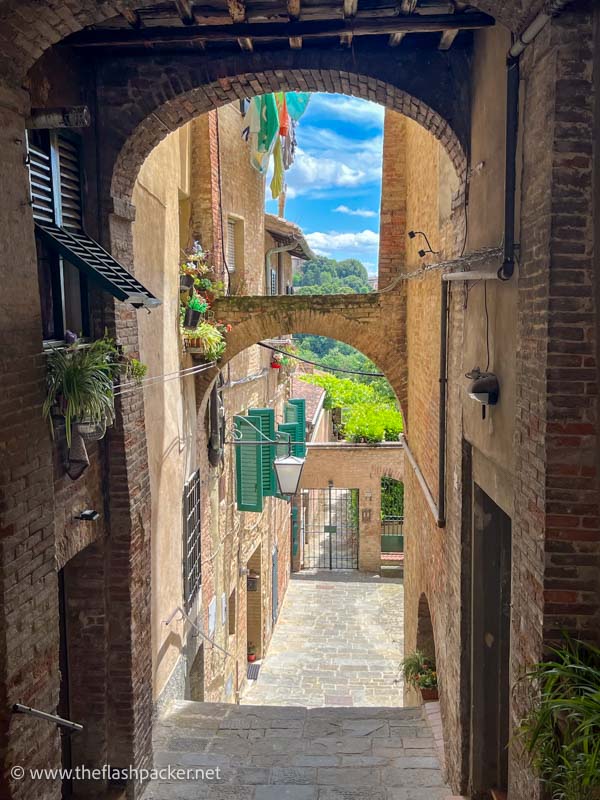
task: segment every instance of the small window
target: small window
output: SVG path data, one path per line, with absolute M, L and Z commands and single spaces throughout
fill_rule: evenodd
M 229 635 L 234 635 L 236 631 L 236 590 L 234 589 L 231 593 L 229 597 L 228 606 L 228 627 Z
M 184 570 L 184 601 L 188 611 L 201 586 L 201 496 L 200 473 L 198 469 L 190 478 L 184 486 L 183 506 L 184 516 L 183 566 Z
M 226 265 L 229 272 L 234 272 L 242 265 L 243 241 L 243 221 L 237 219 L 229 218 L 227 225 Z

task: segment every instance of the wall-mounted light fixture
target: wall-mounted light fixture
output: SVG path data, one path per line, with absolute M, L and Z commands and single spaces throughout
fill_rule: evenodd
M 465 375 L 471 380 L 468 390 L 468 394 L 470 398 L 482 404 L 482 419 L 485 419 L 486 413 L 486 406 L 492 406 L 498 403 L 500 390 L 498 378 L 494 373 L 488 372 L 482 372 L 479 367 L 476 367 Z
M 94 522 L 100 518 L 100 513 L 92 509 L 85 509 L 73 517 L 78 520 Z
M 408 232 L 409 239 L 414 239 L 418 235 L 422 236 L 425 240 L 427 244 L 427 250 L 421 248 L 418 252 L 418 256 L 422 258 L 429 253 L 438 255 L 440 251 L 436 251 L 431 248 L 431 245 L 427 236 L 423 231 L 418 231 L 412 230 Z

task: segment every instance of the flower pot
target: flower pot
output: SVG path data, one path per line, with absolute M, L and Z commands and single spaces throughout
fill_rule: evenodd
M 97 422 L 87 421 L 80 421 L 75 424 L 75 428 L 78 434 L 81 435 L 84 440 L 91 441 L 96 441 L 100 440 L 106 435 L 107 423 L 106 419 Z
M 200 321 L 201 316 L 201 312 L 194 309 L 187 307 L 185 313 L 184 320 L 183 324 L 184 328 L 191 329 L 196 328 Z
M 271 366 L 272 369 L 277 369 L 277 370 L 281 369 L 281 364 L 276 362 L 272 362 L 270 366 Z
M 216 296 L 214 292 L 207 290 L 203 290 L 202 294 L 208 303 L 211 305 L 213 304 L 216 298 Z
M 257 657 L 256 654 L 248 654 L 247 659 L 249 663 L 251 663 L 255 662 Z
M 421 695 L 423 702 L 430 702 L 439 700 L 438 690 L 437 686 L 430 688 L 420 688 Z
M 194 284 L 194 278 L 192 275 L 182 274 L 180 277 L 180 290 L 189 289 L 193 288 Z

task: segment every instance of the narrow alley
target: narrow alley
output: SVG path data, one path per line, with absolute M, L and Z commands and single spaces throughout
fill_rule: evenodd
M 309 706 L 386 706 L 397 707 L 403 705 L 400 664 L 403 654 L 403 586 L 401 581 L 346 570 L 340 571 L 303 571 L 292 576 L 266 658 L 260 668 L 257 682 L 251 682 L 241 702 L 252 705 Z
M 402 704 L 402 686 L 398 681 L 402 650 L 403 582 L 349 571 L 303 571 L 293 576 L 282 607 L 275 632 L 257 680 L 245 694 L 241 706 L 178 701 L 159 725 L 155 735 L 155 766 L 205 770 L 221 768 L 217 780 L 156 781 L 151 784 L 143 800 L 191 800 L 208 797 L 218 800 L 391 800 L 435 800 L 452 794 L 444 783 L 432 731 L 420 708 L 399 708 Z

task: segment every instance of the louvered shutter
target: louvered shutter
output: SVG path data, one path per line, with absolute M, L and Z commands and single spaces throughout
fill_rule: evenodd
M 273 466 L 273 462 L 275 457 L 275 444 L 265 444 L 260 448 L 262 451 L 262 484 L 264 496 L 271 496 L 275 495 L 277 488 L 276 478 Z M 264 436 L 273 442 L 275 439 L 275 414 L 273 409 L 267 408 L 249 409 L 248 416 L 261 431 Z
M 61 218 L 61 227 L 69 231 L 78 233 L 83 231 L 82 198 L 80 159 L 78 146 L 71 140 L 60 133 L 57 137 L 57 144 L 59 168 Z
M 227 252 L 226 254 L 228 270 L 231 272 L 236 270 L 236 222 L 230 219 L 227 224 Z
M 262 447 L 250 444 L 239 444 L 235 446 L 236 468 L 236 498 L 238 510 L 245 511 L 259 512 L 263 510 L 262 471 Z M 261 432 L 247 417 L 235 416 L 235 426 L 240 442 L 259 442 L 261 438 Z
M 297 423 L 298 423 L 299 441 L 306 442 L 306 402 L 304 398 L 294 398 L 289 401 L 290 404 L 295 406 L 298 410 Z M 304 458 L 306 454 L 306 447 L 304 443 L 301 448 L 301 452 L 297 454 Z
M 55 220 L 53 200 L 52 175 L 51 157 L 49 152 L 46 152 L 41 148 L 28 141 L 28 158 L 33 217 L 35 221 L 52 224 Z
M 305 440 L 305 431 L 302 427 L 300 416 L 300 411 L 297 405 L 286 403 L 284 410 L 284 419 L 287 424 L 294 425 L 292 440 L 294 443 L 292 451 L 295 456 L 304 457 L 305 453 L 305 446 L 303 443 Z

